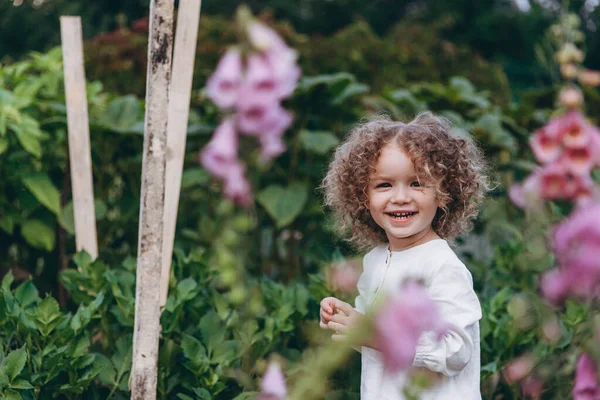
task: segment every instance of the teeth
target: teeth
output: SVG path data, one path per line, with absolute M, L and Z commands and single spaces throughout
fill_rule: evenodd
M 413 212 L 410 212 L 406 213 L 388 213 L 392 216 L 398 218 L 407 218 L 413 215 L 415 213 Z

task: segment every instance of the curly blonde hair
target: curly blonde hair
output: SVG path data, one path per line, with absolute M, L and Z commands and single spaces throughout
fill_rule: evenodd
M 361 250 L 388 242 L 385 231 L 374 221 L 367 207 L 368 201 L 367 187 L 383 147 L 393 142 L 406 152 L 414 164 L 417 175 L 435 186 L 439 207 L 432 223 L 433 230 L 442 238 L 451 240 L 460 234 L 472 230 L 474 218 L 489 186 L 487 168 L 482 152 L 469 137 L 458 137 L 451 134 L 450 121 L 425 111 L 408 123 L 396 122 L 385 116 L 378 116 L 353 128 L 336 151 L 322 184 L 326 206 L 330 207 L 337 220 L 337 228 L 344 235 L 350 236 L 348 240 Z

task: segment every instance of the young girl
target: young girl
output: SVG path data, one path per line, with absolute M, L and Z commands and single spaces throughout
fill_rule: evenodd
M 355 301 L 355 308 L 333 297 L 321 300 L 320 327 L 333 331 L 333 339 L 341 339 L 371 311 L 374 301 L 398 292 L 405 280 L 421 280 L 446 321 L 453 327 L 439 340 L 429 331 L 420 336 L 412 366 L 424 368 L 439 374 L 440 380 L 431 388 L 422 393 L 421 399 L 458 400 L 480 399 L 480 352 L 479 321 L 482 315 L 480 305 L 473 289 L 471 274 L 448 245 L 447 241 L 470 229 L 486 188 L 485 164 L 481 153 L 468 138 L 452 136 L 449 122 L 430 113 L 423 113 L 410 123 L 394 122 L 384 118 L 365 123 L 353 129 L 336 152 L 323 184 L 326 203 L 336 216 L 342 231 L 349 232 L 351 241 L 360 249 L 371 249 L 363 259 L 363 271 L 357 285 L 359 295 Z M 382 357 L 375 344 L 362 346 L 361 400 L 404 400 L 402 390 L 410 378 L 407 372 L 392 375 L 384 372 Z

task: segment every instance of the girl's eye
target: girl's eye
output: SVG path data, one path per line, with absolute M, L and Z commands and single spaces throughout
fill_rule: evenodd
M 411 183 L 411 187 L 421 187 L 421 184 L 417 181 L 415 181 Z
M 391 186 L 391 184 L 387 183 L 381 183 L 377 185 L 376 188 L 392 187 Z

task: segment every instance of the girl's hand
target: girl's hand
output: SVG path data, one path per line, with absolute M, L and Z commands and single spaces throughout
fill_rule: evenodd
M 328 329 L 333 331 L 336 333 L 332 337 L 333 340 L 343 340 L 350 330 L 359 325 L 364 318 L 364 315 L 358 312 L 349 304 L 331 297 L 324 299 L 321 303 L 321 309 L 327 311 L 333 309 L 333 315 L 325 314 L 327 323 L 323 324 L 323 313 L 322 316 L 321 328 Z
M 339 301 L 339 300 L 333 297 L 328 297 L 323 299 L 320 303 L 320 327 L 323 329 L 329 329 L 327 325 L 333 317 L 335 313 L 335 303 Z

